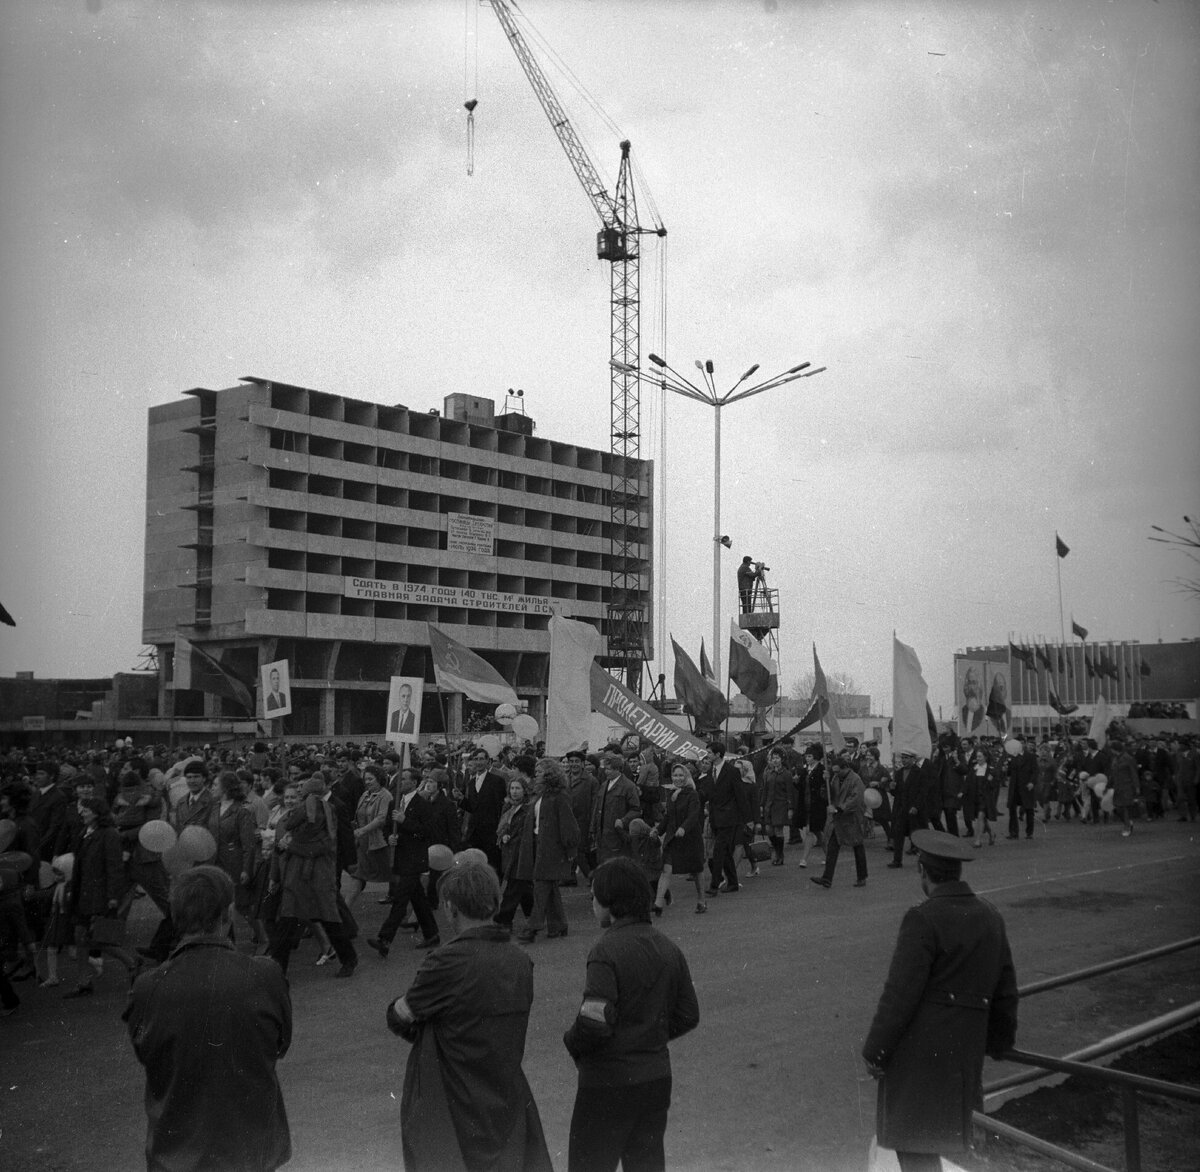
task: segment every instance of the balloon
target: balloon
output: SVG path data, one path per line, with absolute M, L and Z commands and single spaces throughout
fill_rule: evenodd
M 53 866 L 50 862 L 44 861 L 40 865 L 39 870 L 38 885 L 40 889 L 45 889 L 54 886 L 56 883 Z
M 147 822 L 139 829 L 138 836 L 139 843 L 148 850 L 160 853 L 175 845 L 177 838 L 175 830 L 166 822 L 162 820 L 153 820 Z
M 455 855 L 446 844 L 432 844 L 428 849 L 428 861 L 430 869 L 436 871 L 444 871 L 454 865 Z
M 1104 775 L 1096 775 L 1088 784 L 1092 791 L 1099 797 L 1103 797 L 1107 788 L 1107 780 Z
M 17 828 L 15 822 L 9 819 L 0 820 L 0 852 L 4 852 L 16 836 Z
M 488 861 L 486 853 L 478 848 L 468 848 L 453 855 L 453 862 L 456 864 L 482 864 L 487 865 Z
M 1014 739 L 1009 739 L 1004 742 L 1004 749 L 1007 754 L 1014 757 L 1022 755 L 1024 748 L 1021 742 Z
M 1114 792 L 1110 789 L 1105 791 L 1101 798 L 1100 807 L 1102 812 L 1107 813 L 1112 813 L 1114 808 Z
M 510 703 L 505 702 L 498 705 L 495 710 L 494 717 L 497 722 L 506 727 L 510 726 L 517 713 L 515 706 Z
M 162 857 L 162 863 L 168 874 L 173 877 L 178 875 L 189 868 L 192 864 L 183 847 L 182 843 L 178 842 L 163 852 Z
M 864 802 L 867 808 L 872 810 L 880 808 L 883 800 L 879 790 L 873 787 L 867 787 L 864 792 Z
M 21 873 L 27 870 L 32 864 L 32 857 L 27 853 L 14 851 L 0 854 L 0 867 L 9 868 Z
M 478 738 L 477 744 L 486 751 L 491 756 L 495 756 L 499 751 L 501 746 L 501 742 L 499 737 L 493 734 L 488 734 Z
M 194 825 L 184 828 L 180 834 L 177 844 L 185 858 L 190 862 L 203 863 L 213 858 L 216 853 L 216 843 L 211 833 L 203 827 Z
M 527 714 L 522 714 L 514 718 L 511 725 L 513 733 L 518 737 L 524 740 L 533 740 L 539 732 L 539 726 L 535 719 Z

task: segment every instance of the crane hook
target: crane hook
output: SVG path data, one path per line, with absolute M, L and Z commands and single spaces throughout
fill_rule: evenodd
M 474 167 L 474 111 L 478 104 L 477 100 L 473 98 L 463 103 L 467 113 L 467 176 L 473 175 Z

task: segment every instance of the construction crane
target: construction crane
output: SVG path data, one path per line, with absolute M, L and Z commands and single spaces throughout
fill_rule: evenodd
M 641 537 L 637 464 L 640 456 L 640 237 L 644 235 L 667 236 L 664 225 L 640 226 L 630 160 L 631 142 L 622 140 L 620 167 L 614 194 L 610 196 L 584 146 L 516 22 L 509 0 L 491 0 L 491 5 L 575 173 L 602 225 L 596 237 L 597 257 L 611 265 L 610 371 L 611 375 L 610 590 L 607 608 L 607 669 L 624 678 L 628 687 L 640 696 L 647 619 L 640 586 L 649 560 L 638 553 Z

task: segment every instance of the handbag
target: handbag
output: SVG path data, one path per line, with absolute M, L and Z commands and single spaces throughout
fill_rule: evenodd
M 118 917 L 96 916 L 91 919 L 88 930 L 88 942 L 95 945 L 120 946 L 124 944 L 126 936 L 126 921 Z
M 764 837 L 756 837 L 748 846 L 748 851 L 755 862 L 763 862 L 770 858 L 773 853 L 773 849 L 769 841 Z

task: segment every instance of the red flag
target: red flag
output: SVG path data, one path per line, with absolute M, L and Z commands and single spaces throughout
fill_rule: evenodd
M 518 700 L 516 693 L 495 668 L 475 652 L 446 635 L 431 623 L 427 623 L 435 677 L 438 687 L 448 691 L 461 692 L 477 702 L 496 704 L 505 703 L 516 704 Z
M 695 720 L 697 729 L 710 729 L 720 727 L 728 716 L 729 708 L 724 696 L 716 686 L 705 679 L 698 668 L 672 637 L 671 642 L 675 657 L 674 684 L 676 696 L 683 704 L 684 708 Z
M 230 699 L 241 706 L 248 715 L 255 715 L 255 700 L 251 687 L 237 675 L 224 666 L 220 661 L 181 636 L 176 636 L 174 652 L 173 675 L 173 687 L 182 690 L 199 690 Z

